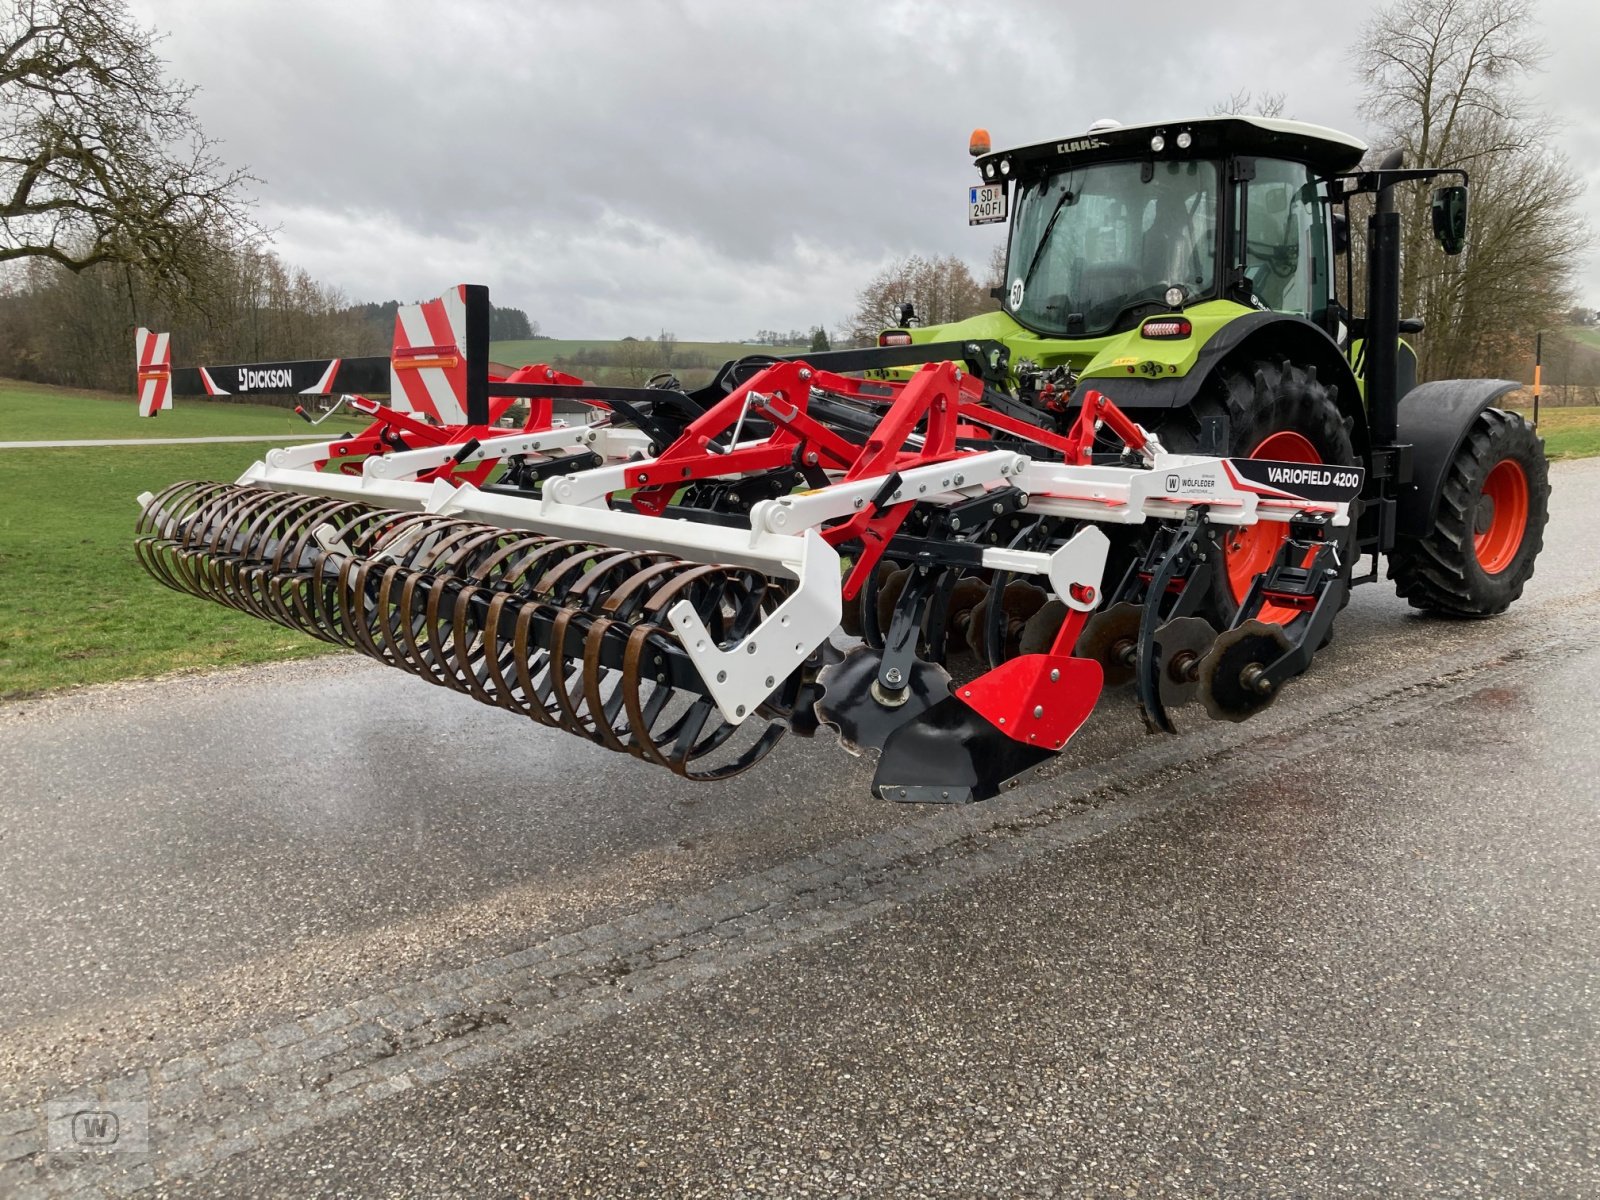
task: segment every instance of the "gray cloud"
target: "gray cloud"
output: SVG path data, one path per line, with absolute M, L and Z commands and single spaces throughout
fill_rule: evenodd
M 1128 122 L 1203 111 L 1238 88 L 1285 92 L 1294 116 L 1359 132 L 1358 93 L 1345 52 L 1370 4 L 1301 9 L 1241 2 L 1140 7 L 1020 2 L 999 4 L 690 2 L 556 3 L 283 0 L 257 4 L 140 0 L 139 16 L 169 33 L 162 49 L 177 75 L 201 86 L 195 107 L 228 156 L 263 177 L 262 210 L 285 257 L 358 298 L 423 297 L 461 280 L 488 282 L 497 300 L 525 307 L 551 334 L 604 336 L 672 329 L 682 337 L 726 337 L 840 319 L 875 268 L 904 252 L 957 253 L 981 265 L 996 233 L 964 225 L 967 131 L 985 124 L 1000 145 L 1047 139 L 1110 115 Z M 1590 79 L 1597 19 L 1580 0 L 1548 0 L 1548 22 L 1564 31 L 1538 84 L 1542 100 L 1569 120 L 1560 137 L 1575 162 L 1600 163 L 1600 118 Z M 1587 279 L 1600 302 L 1600 262 Z

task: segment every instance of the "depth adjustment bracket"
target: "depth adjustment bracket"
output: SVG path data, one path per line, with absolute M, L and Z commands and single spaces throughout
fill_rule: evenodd
M 1291 647 L 1270 663 L 1263 664 L 1255 686 L 1268 696 L 1289 680 L 1304 672 L 1329 632 L 1349 587 L 1338 544 L 1327 536 L 1332 524 L 1324 516 L 1308 515 L 1291 523 L 1291 535 L 1281 546 L 1270 569 L 1254 580 L 1230 628 L 1234 630 L 1255 619 L 1269 601 L 1304 609 L 1307 615 L 1282 628 Z

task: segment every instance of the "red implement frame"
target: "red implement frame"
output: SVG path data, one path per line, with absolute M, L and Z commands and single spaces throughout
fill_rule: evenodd
M 340 472 L 359 475 L 361 458 L 403 449 L 418 449 L 466 443 L 473 440 L 482 440 L 508 431 L 493 429 L 515 402 L 515 397 L 489 396 L 489 425 L 436 425 L 364 397 L 351 397 L 354 408 L 374 419 L 362 432 L 331 443 L 331 458 L 316 463 L 316 470 L 323 470 L 336 461 Z M 450 462 L 417 476 L 422 483 L 442 479 L 452 483 L 482 484 L 494 470 L 498 460 L 489 459 L 467 466 Z M 520 367 L 507 377 L 491 376 L 491 382 L 521 383 L 532 382 L 580 385 L 585 381 L 541 363 Z M 550 429 L 553 422 L 553 401 L 547 397 L 529 401 L 529 415 L 520 428 L 523 433 Z

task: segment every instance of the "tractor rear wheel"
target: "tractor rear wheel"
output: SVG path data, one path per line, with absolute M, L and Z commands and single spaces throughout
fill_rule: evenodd
M 1295 364 L 1281 356 L 1232 364 L 1220 368 L 1204 395 L 1186 409 L 1176 411 L 1156 431 L 1168 451 L 1196 453 L 1205 417 L 1227 417 L 1230 455 L 1295 462 L 1350 465 L 1357 461 L 1350 432 L 1354 423 L 1339 411 L 1336 389 L 1319 381 L 1314 368 Z M 1254 578 L 1270 567 L 1289 530 L 1285 523 L 1263 522 L 1256 525 L 1222 531 L 1224 562 L 1203 615 L 1219 629 L 1228 629 Z M 1301 614 L 1299 609 L 1267 604 L 1258 619 L 1286 626 Z M 1352 555 L 1345 553 L 1345 570 L 1351 567 Z
M 1539 437 L 1520 415 L 1490 408 L 1480 413 L 1446 471 L 1433 527 L 1422 537 L 1400 537 L 1389 558 L 1388 576 L 1396 583 L 1397 593 L 1413 607 L 1452 617 L 1477 618 L 1497 615 L 1519 598 L 1534 569 L 1548 515 L 1548 466 Z

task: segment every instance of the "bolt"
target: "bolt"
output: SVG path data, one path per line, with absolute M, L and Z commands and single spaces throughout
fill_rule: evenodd
M 994 515 L 1002 515 L 1004 511 L 1004 507 L 1002 503 L 996 501 L 992 506 L 991 510 Z
M 816 465 L 819 460 L 819 456 L 817 452 L 813 451 L 806 454 L 805 457 L 805 462 L 809 465 Z
M 941 791 L 941 799 L 948 800 L 950 795 L 948 791 Z
M 885 681 L 892 686 L 899 687 L 903 681 L 903 675 L 900 669 L 896 667 L 891 667 L 885 673 Z
M 1052 669 L 1050 673 L 1050 678 L 1051 682 L 1059 682 L 1060 678 L 1060 673 L 1059 669 Z
M 746 648 L 748 654 L 755 654 L 757 651 L 757 644 L 752 641 L 747 644 Z
M 906 788 L 899 789 L 899 794 L 900 798 L 904 799 L 908 795 Z
M 1034 719 L 1041 719 L 1044 714 L 1043 706 L 1035 706 L 1033 713 Z
M 775 678 L 772 676 L 767 676 L 765 682 L 765 686 L 771 688 L 775 686 Z
M 736 716 L 743 717 L 745 714 L 746 710 L 745 706 L 736 706 Z
M 1270 679 L 1266 677 L 1264 668 L 1259 663 L 1251 663 L 1244 668 L 1239 677 L 1242 685 L 1262 696 L 1270 696 L 1274 690 L 1274 685 Z
M 1002 717 L 998 719 L 1000 725 L 1006 725 L 1006 719 Z
M 812 372 L 808 369 L 803 368 L 798 372 L 800 380 L 808 380 L 812 378 Z
M 853 502 L 853 507 L 858 510 L 862 508 L 865 502 L 863 498 L 858 497 Z
M 964 475 L 956 474 L 953 481 L 956 486 L 961 486 L 964 482 Z
M 717 680 L 719 683 L 726 682 L 727 676 L 726 671 L 719 671 L 717 675 Z
M 649 477 L 648 473 L 642 472 L 638 476 L 640 483 L 644 483 L 648 481 Z
M 951 520 L 951 526 L 952 530 L 959 530 L 961 527 L 961 522 L 959 517 L 953 517 Z

